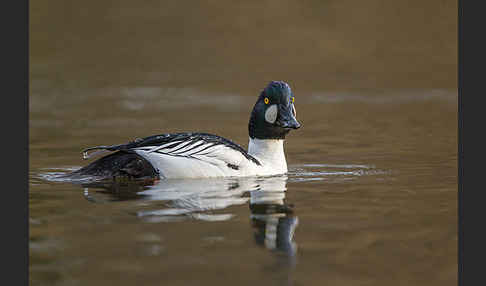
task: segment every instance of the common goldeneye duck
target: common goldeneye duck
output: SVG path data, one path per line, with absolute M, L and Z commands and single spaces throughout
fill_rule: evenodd
M 136 178 L 154 178 L 158 179 L 183 178 L 262 176 L 283 174 L 287 172 L 287 165 L 283 145 L 285 137 L 291 129 L 298 129 L 301 125 L 296 118 L 296 112 L 294 104 L 295 98 L 288 84 L 281 81 L 272 81 L 264 88 L 255 104 L 251 114 L 248 127 L 249 135 L 248 151 L 229 140 L 219 136 L 205 133 L 177 133 L 157 135 L 135 140 L 125 144 L 93 147 L 83 150 L 83 156 L 86 160 L 101 151 L 89 152 L 95 150 L 116 152 L 103 157 L 69 175 L 73 177 L 82 176 L 112 177 L 125 176 Z

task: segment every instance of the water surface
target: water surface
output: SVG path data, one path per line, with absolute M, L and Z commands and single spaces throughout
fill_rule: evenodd
M 193 180 L 170 180 L 144 186 L 123 182 L 113 185 L 91 186 L 56 180 L 56 176 L 87 164 L 82 158 L 81 149 L 94 145 L 123 143 L 138 137 L 167 132 L 200 131 L 214 133 L 231 139 L 247 148 L 247 121 L 256 97 L 232 93 L 212 93 L 195 88 L 137 87 L 69 90 L 45 89 L 40 96 L 31 96 L 30 133 L 29 218 L 29 272 L 32 285 L 132 285 L 136 283 L 147 285 L 202 285 L 231 283 L 237 285 L 323 285 L 455 285 L 457 277 L 457 179 L 456 94 L 454 90 L 382 90 L 340 93 L 320 91 L 301 93 L 295 89 L 297 116 L 303 127 L 288 136 L 285 144 L 289 175 L 264 178 Z M 93 108 L 109 102 L 110 108 Z M 63 92 L 70 92 L 69 98 L 58 95 Z

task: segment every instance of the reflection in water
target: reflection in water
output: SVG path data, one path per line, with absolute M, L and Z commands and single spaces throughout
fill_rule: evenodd
M 84 184 L 84 195 L 87 200 L 96 203 L 127 200 L 144 200 L 151 202 L 164 202 L 163 208 L 157 203 L 157 209 L 140 210 L 136 212 L 137 216 L 148 222 L 172 222 L 187 219 L 194 219 L 208 221 L 230 220 L 233 216 L 227 208 L 234 205 L 242 205 L 249 201 L 251 223 L 255 231 L 254 237 L 257 244 L 278 252 L 286 254 L 291 257 L 295 256 L 297 248 L 293 236 L 299 220 L 294 214 L 293 207 L 285 202 L 286 185 L 288 180 L 287 175 L 262 178 L 236 178 L 173 180 L 163 180 L 155 182 L 100 182 Z
M 353 180 L 363 176 L 368 176 L 388 174 L 387 171 L 377 169 L 373 166 L 352 164 L 340 165 L 318 164 L 291 165 L 289 175 L 269 177 L 236 178 L 188 179 L 178 179 L 154 181 L 125 181 L 121 178 L 115 181 L 94 181 L 87 178 L 76 182 L 70 181 L 84 187 L 84 197 L 89 201 L 95 203 L 107 203 L 115 201 L 137 201 L 135 213 L 141 220 L 152 223 L 163 222 L 177 222 L 187 220 L 218 221 L 227 221 L 234 217 L 231 206 L 242 205 L 249 203 L 251 225 L 254 231 L 254 239 L 257 244 L 270 250 L 283 254 L 290 259 L 285 261 L 294 264 L 297 250 L 297 246 L 294 240 L 294 233 L 299 222 L 292 205 L 286 202 L 287 181 L 296 183 L 327 180 L 333 182 L 337 182 Z M 68 182 L 62 175 L 69 170 L 56 170 L 48 169 L 49 172 L 37 174 L 36 178 L 52 181 Z
M 147 188 L 148 182 L 141 183 L 143 182 L 136 183 L 130 182 L 92 182 L 94 183 L 81 184 L 84 188 L 84 196 L 88 201 L 98 203 L 113 201 L 118 201 L 135 200 L 144 198 L 144 195 L 138 192 L 142 191 Z M 96 192 L 90 192 L 90 188 L 97 188 Z
M 291 285 L 303 278 L 301 273 L 318 266 L 322 258 L 327 264 L 338 259 L 337 255 L 349 255 L 349 245 L 361 255 L 366 252 L 372 253 L 374 259 L 376 251 L 390 252 L 382 243 L 384 233 L 388 233 L 389 220 L 385 217 L 382 222 L 383 230 L 374 237 L 365 232 L 364 237 L 352 237 L 350 242 L 342 229 L 350 230 L 350 226 L 357 226 L 356 231 L 362 233 L 362 222 L 368 227 L 370 213 L 386 214 L 403 216 L 395 212 L 396 204 L 387 210 L 380 199 L 391 196 L 387 188 L 376 194 L 365 193 L 365 199 L 350 186 L 363 186 L 362 191 L 366 192 L 363 184 L 368 183 L 384 185 L 382 180 L 393 179 L 394 172 L 377 168 L 373 165 L 355 164 L 338 165 L 313 163 L 307 164 L 291 165 L 286 176 L 250 178 L 231 178 L 151 181 L 144 182 L 119 180 L 115 182 L 68 181 L 60 175 L 68 171 L 59 169 L 49 169 L 42 173 L 32 173 L 31 181 L 39 184 L 43 181 L 73 183 L 84 187 L 84 197 L 91 202 L 77 199 L 75 206 L 94 213 L 87 216 L 94 223 L 100 218 L 110 218 L 101 224 L 95 223 L 95 231 L 103 230 L 106 222 L 120 230 L 93 242 L 90 233 L 84 234 L 84 227 L 68 238 L 102 245 L 114 240 L 125 249 L 140 250 L 139 257 L 152 266 L 153 273 L 159 273 L 159 268 L 153 261 L 158 258 L 160 262 L 170 261 L 167 267 L 186 272 L 188 258 L 197 266 L 207 270 L 206 265 L 215 265 L 214 269 L 218 271 L 228 265 L 221 256 L 242 257 L 227 267 L 249 269 L 245 273 L 259 281 L 273 281 L 265 284 Z M 331 240 L 320 239 L 315 233 L 321 233 L 322 219 L 331 222 L 324 227 L 331 232 Z M 113 253 L 108 251 L 101 263 L 117 259 Z M 31 222 L 30 227 L 42 235 L 41 227 Z M 403 199 L 411 194 L 395 193 L 393 198 Z M 309 191 L 318 189 L 319 193 L 313 192 L 312 200 L 319 198 L 317 202 L 309 201 Z M 48 248 L 34 241 L 34 247 L 44 247 L 41 251 L 50 252 Z M 96 254 L 83 254 L 84 259 L 97 258 Z M 321 209 L 317 208 L 327 203 L 332 204 L 332 208 Z M 304 242 L 308 247 L 308 255 L 302 255 Z M 370 203 L 371 195 L 380 200 Z M 104 208 L 96 207 L 100 202 L 105 204 Z M 62 216 L 78 221 L 78 217 Z M 79 196 L 79 192 L 70 192 L 73 196 Z M 327 250 L 337 250 L 329 256 Z M 77 257 L 78 252 L 74 251 L 69 254 Z M 300 223 L 304 223 L 305 227 L 297 229 Z M 123 238 L 118 238 L 118 232 L 123 233 Z M 300 275 L 295 275 L 298 266 Z M 298 231 L 296 244 L 294 235 Z M 358 213 L 354 210 L 361 205 Z M 32 216 L 37 219 L 41 216 Z
M 254 230 L 254 237 L 257 244 L 277 253 L 282 254 L 276 262 L 275 269 L 275 273 L 283 276 L 277 279 L 285 281 L 284 285 L 293 285 L 292 273 L 296 265 L 297 244 L 294 241 L 294 233 L 298 223 L 298 217 L 294 215 L 293 205 L 287 203 L 285 198 L 286 186 L 288 179 L 287 175 L 280 177 L 272 177 L 258 182 L 258 188 L 250 192 L 250 203 L 249 207 L 251 211 L 251 223 Z
M 255 239 L 258 244 L 264 246 L 268 249 L 273 250 L 278 250 L 291 256 L 295 255 L 297 249 L 296 244 L 293 240 L 294 231 L 298 224 L 298 219 L 294 214 L 293 207 L 285 202 L 285 196 L 287 177 L 274 177 L 260 182 L 258 190 L 251 191 L 250 205 L 252 226 L 255 228 Z
M 374 166 L 353 164 L 338 165 L 314 164 L 289 165 L 289 173 L 285 176 L 241 178 L 188 179 L 151 181 L 124 181 L 121 177 L 115 181 L 94 181 L 88 177 L 77 181 L 67 180 L 62 174 L 72 170 L 48 169 L 44 172 L 32 175 L 36 183 L 42 180 L 53 182 L 75 183 L 84 187 L 84 196 L 89 202 L 113 204 L 110 209 L 115 209 L 119 206 L 126 212 L 133 214 L 141 221 L 149 223 L 169 223 L 176 224 L 190 220 L 195 220 L 208 222 L 227 221 L 226 225 L 221 224 L 217 227 L 224 235 L 226 228 L 233 222 L 241 222 L 233 217 L 243 211 L 245 218 L 241 229 L 250 226 L 247 231 L 253 238 L 246 242 L 266 250 L 271 256 L 273 263 L 265 266 L 264 273 L 271 273 L 271 281 L 280 281 L 282 285 L 290 285 L 294 282 L 293 274 L 297 264 L 297 244 L 294 239 L 294 234 L 299 223 L 294 207 L 287 202 L 287 183 L 291 182 L 294 186 L 304 184 L 311 185 L 324 182 L 331 187 L 336 183 L 353 181 L 363 177 L 378 176 L 382 178 L 389 175 L 389 171 L 378 169 Z M 247 249 L 232 248 L 231 253 L 236 254 Z M 225 248 L 224 240 L 218 240 L 221 247 Z M 243 206 L 249 205 L 250 214 Z M 206 230 L 204 223 L 198 226 Z M 126 201 L 121 204 L 116 204 L 117 201 Z M 157 252 L 158 248 L 149 250 Z M 132 244 L 134 241 L 124 242 Z

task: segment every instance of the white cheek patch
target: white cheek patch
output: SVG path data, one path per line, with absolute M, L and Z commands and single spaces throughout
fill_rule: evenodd
M 277 116 L 278 111 L 277 106 L 276 104 L 272 105 L 265 111 L 265 119 L 267 122 L 272 124 L 275 123 Z

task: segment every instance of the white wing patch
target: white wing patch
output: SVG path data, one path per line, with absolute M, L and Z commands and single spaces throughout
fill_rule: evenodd
M 218 144 L 213 142 L 207 142 L 201 139 L 197 138 L 192 140 L 175 141 L 158 146 L 147 146 L 134 148 L 132 149 L 141 155 L 150 155 L 151 159 L 155 155 L 162 155 L 174 157 L 181 157 L 201 160 L 209 163 L 215 165 L 227 167 L 228 164 L 236 166 L 245 158 L 241 153 L 233 149 L 222 144 Z

